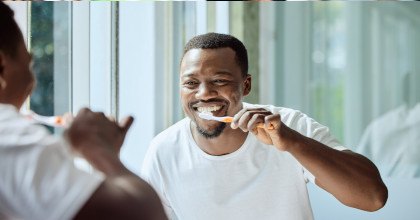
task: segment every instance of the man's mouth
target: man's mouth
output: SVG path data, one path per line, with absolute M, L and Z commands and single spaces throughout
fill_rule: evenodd
M 201 106 L 195 105 L 193 106 L 193 110 L 198 113 L 203 113 L 201 112 L 209 113 L 215 116 L 223 116 L 227 113 L 224 110 L 225 105 L 217 104 L 208 104 L 205 106 L 199 105 Z
M 219 110 L 223 107 L 219 105 L 220 106 L 215 105 L 217 106 L 200 107 L 197 107 L 197 111 L 200 113 L 205 112 L 214 112 Z
M 227 105 L 223 103 L 201 103 L 203 102 L 192 105 L 192 109 L 193 109 L 195 114 L 198 114 L 194 117 L 196 121 L 195 121 L 198 132 L 206 138 L 214 138 L 219 136 L 223 131 L 226 126 L 226 124 L 221 122 L 210 120 L 203 119 L 197 115 L 200 113 L 208 113 L 213 115 L 214 116 L 225 116 L 227 113 Z

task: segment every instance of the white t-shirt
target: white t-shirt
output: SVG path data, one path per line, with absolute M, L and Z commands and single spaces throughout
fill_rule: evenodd
M 103 176 L 96 174 L 89 174 L 74 167 L 73 160 L 69 148 L 63 140 L 54 137 L 43 127 L 32 123 L 19 114 L 16 108 L 10 105 L 0 104 L 0 219 L 26 219 L 45 220 L 72 219 L 85 203 L 103 180 Z
M 360 153 L 368 157 L 376 164 L 383 175 L 395 177 L 411 178 L 420 177 L 420 103 L 409 109 L 406 104 L 388 112 L 371 122 L 367 127 L 357 147 L 356 152 Z
M 219 156 L 208 155 L 197 146 L 190 131 L 190 118 L 185 118 L 161 133 L 153 139 L 143 164 L 142 175 L 157 191 L 160 195 L 167 213 L 171 219 L 188 220 L 225 220 L 285 219 L 290 220 L 313 219 L 306 184 L 308 180 L 314 181 L 314 177 L 288 152 L 282 152 L 271 146 L 263 144 L 250 132 L 243 145 L 236 151 L 227 155 Z M 262 107 L 281 114 L 283 123 L 307 136 L 339 150 L 345 149 L 331 136 L 327 127 L 321 125 L 300 112 L 290 109 L 271 106 L 253 105 L 244 103 L 244 107 Z

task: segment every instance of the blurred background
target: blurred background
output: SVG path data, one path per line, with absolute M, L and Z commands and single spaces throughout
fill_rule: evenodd
M 384 209 L 374 213 L 368 213 L 345 207 L 327 193 L 309 183 L 311 201 L 316 219 L 420 219 L 420 211 L 416 206 L 420 201 L 420 88 L 420 2 L 332 2 L 83 2 L 8 2 L 13 8 L 35 61 L 34 70 L 38 83 L 29 103 L 30 108 L 39 114 L 50 115 L 77 112 L 83 105 L 119 118 L 129 114 L 135 116 L 136 121 L 129 134 L 121 155 L 123 161 L 135 174 L 139 172 L 148 144 L 154 136 L 184 116 L 180 105 L 178 87 L 179 64 L 183 46 L 192 36 L 209 32 L 229 33 L 242 40 L 248 49 L 253 86 L 251 94 L 246 98 L 246 102 L 279 105 L 300 110 L 330 128 L 332 133 L 347 147 L 368 157 L 377 165 L 389 189 L 389 200 Z M 51 132 L 61 132 L 50 128 Z

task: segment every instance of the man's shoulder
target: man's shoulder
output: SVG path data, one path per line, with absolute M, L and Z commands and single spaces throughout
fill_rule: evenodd
M 18 118 L 19 114 L 17 109 L 11 105 L 7 104 L 0 103 L 0 122 L 5 123 L 3 122 L 7 122 L 11 120 L 16 120 L 14 119 Z
M 56 139 L 49 133 L 47 129 L 28 120 L 15 109 L 7 105 L 1 104 L 0 107 L 0 122 L 2 125 L 0 128 L 0 138 L 2 141 L 0 144 L 0 148 L 14 148 L 32 146 L 45 145 Z
M 142 170 L 142 175 L 145 179 L 149 179 L 153 172 L 160 169 L 156 164 L 160 164 L 162 163 L 167 164 L 172 162 L 176 160 L 177 156 L 183 152 L 181 149 L 184 145 L 186 141 L 188 129 L 189 128 L 188 123 L 191 121 L 187 118 L 185 118 L 164 130 L 153 138 L 147 150 L 144 160 Z

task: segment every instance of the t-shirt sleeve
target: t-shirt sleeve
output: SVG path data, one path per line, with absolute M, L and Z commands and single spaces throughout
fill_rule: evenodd
M 49 219 L 53 220 L 60 219 L 72 219 L 83 206 L 103 180 L 104 177 L 98 173 L 90 173 L 77 169 L 74 165 L 72 156 L 68 147 L 64 141 L 51 136 L 43 138 L 37 145 L 32 144 L 22 145 L 7 149 L 2 149 L 2 176 L 2 181 L 8 181 L 1 187 L 1 202 L 5 207 L 1 208 L 8 211 L 7 215 L 19 218 L 28 219 Z
M 313 119 L 302 113 L 298 111 L 285 108 L 272 107 L 270 111 L 280 113 L 282 120 L 286 125 L 302 134 L 319 142 L 327 146 L 340 151 L 347 150 L 331 133 L 329 128 L 319 123 Z M 302 166 L 303 171 L 305 180 L 310 182 L 315 183 L 315 178 L 313 174 L 309 172 L 306 168 Z

